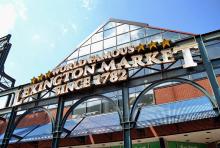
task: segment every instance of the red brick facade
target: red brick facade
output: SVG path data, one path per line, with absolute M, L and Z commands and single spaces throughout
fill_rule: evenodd
M 154 90 L 155 100 L 156 104 L 160 104 L 165 103 L 182 100 L 187 99 L 189 99 L 197 97 L 204 96 L 204 94 L 194 87 L 188 84 L 176 84 L 178 85 L 173 85 L 171 86 L 158 88 Z M 206 79 L 200 79 L 202 80 L 197 80 L 196 83 L 197 83 L 203 87 L 211 94 L 213 94 L 212 91 L 209 81 Z M 217 78 L 220 85 L 220 76 L 218 77 Z

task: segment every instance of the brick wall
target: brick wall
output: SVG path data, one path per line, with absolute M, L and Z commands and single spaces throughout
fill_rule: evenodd
M 204 96 L 202 92 L 199 91 L 199 90 L 192 86 L 188 84 L 175 84 L 171 86 L 160 87 L 156 89 L 154 89 L 155 100 L 156 104 L 160 104 L 165 103 L 182 100 L 194 98 L 202 96 Z M 211 94 L 213 94 L 211 88 L 210 84 L 208 80 L 209 79 L 200 79 L 202 80 L 198 80 L 195 82 L 199 84 L 202 86 Z M 219 83 L 220 83 L 220 76 L 217 78 Z

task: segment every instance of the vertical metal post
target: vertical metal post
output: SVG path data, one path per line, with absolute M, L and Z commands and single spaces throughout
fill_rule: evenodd
M 9 118 L 7 126 L 4 137 L 3 139 L 1 148 L 7 148 L 12 134 L 13 132 L 14 127 L 14 123 L 16 116 L 16 111 L 15 107 L 13 107 Z
M 123 105 L 123 133 L 124 147 L 127 148 L 131 148 L 132 146 L 131 134 L 130 130 L 131 126 L 130 127 L 130 122 L 129 118 L 130 120 L 129 114 L 130 116 L 129 103 L 129 90 L 127 86 L 126 88 L 126 83 L 123 84 L 122 93 L 122 97 L 123 101 L 122 99 Z
M 62 133 L 61 124 L 63 115 L 64 105 L 64 101 L 62 97 L 60 97 L 58 102 L 57 113 L 56 112 L 55 126 L 53 130 L 53 135 L 52 144 L 52 148 L 58 148 L 59 146 L 59 141 Z
M 208 77 L 209 80 L 213 91 L 214 93 L 215 99 L 217 100 L 218 108 L 219 110 L 220 104 L 220 89 L 217 81 L 216 76 L 214 72 L 213 67 L 209 58 L 208 55 L 207 51 L 205 46 L 201 35 L 200 35 L 196 37 L 196 42 L 197 40 L 198 45 L 201 55 L 203 61 Z

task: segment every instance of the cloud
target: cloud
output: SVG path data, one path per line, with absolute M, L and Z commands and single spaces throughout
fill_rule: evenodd
M 86 9 L 89 10 L 91 10 L 95 7 L 94 0 L 81 0 L 82 4 L 81 6 Z
M 27 14 L 27 8 L 24 3 L 24 2 L 20 0 L 21 1 L 16 1 L 15 3 L 16 11 L 17 11 L 20 18 L 25 21 L 28 19 Z
M 0 17 L 1 21 L 0 26 L 0 36 L 4 36 L 4 35 L 8 34 L 9 31 L 14 27 L 16 19 L 16 13 L 14 5 L 10 4 L 3 4 L 5 5 L 0 5 Z
M 41 36 L 38 34 L 34 34 L 32 37 L 32 41 L 36 42 L 40 41 Z
M 73 23 L 70 22 L 64 25 L 64 24 L 59 25 L 61 26 L 60 27 L 62 35 L 64 35 L 68 33 L 76 33 L 78 30 L 77 25 Z
M 61 26 L 62 35 L 66 34 L 66 32 L 67 34 L 69 30 L 66 26 L 62 25 Z
M 49 43 L 51 44 L 49 45 L 51 48 L 55 48 L 55 43 L 51 42 L 53 43 Z
M 0 26 L 0 36 L 3 36 L 8 34 L 14 27 L 18 18 L 22 19 L 23 21 L 27 20 L 27 9 L 23 1 L 21 0 L 22 1 L 17 1 L 13 2 L 13 1 L 5 3 L 0 3 L 0 17 L 1 21 Z
M 74 24 L 71 25 L 73 32 L 77 32 L 77 26 Z

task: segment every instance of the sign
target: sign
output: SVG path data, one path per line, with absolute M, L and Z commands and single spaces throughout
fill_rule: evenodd
M 128 69 L 132 68 L 145 67 L 156 64 L 160 64 L 169 63 L 175 62 L 175 55 L 179 53 L 182 54 L 184 62 L 183 68 L 193 67 L 198 65 L 193 60 L 191 53 L 191 49 L 197 50 L 197 45 L 182 46 L 171 47 L 172 44 L 170 40 L 164 39 L 162 43 L 155 42 L 151 42 L 148 44 L 141 44 L 137 46 L 132 46 L 114 50 L 106 53 L 102 55 L 96 55 L 92 56 L 87 59 L 83 59 L 78 61 L 74 61 L 66 65 L 57 68 L 52 71 L 50 71 L 44 75 L 42 74 L 37 78 L 33 78 L 30 85 L 24 87 L 18 90 L 15 96 L 15 101 L 14 105 L 20 104 L 28 100 L 27 98 L 45 90 L 53 89 L 57 96 L 76 91 L 88 88 L 92 86 L 105 85 L 110 83 L 114 83 L 127 80 L 128 76 Z

